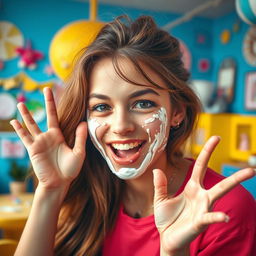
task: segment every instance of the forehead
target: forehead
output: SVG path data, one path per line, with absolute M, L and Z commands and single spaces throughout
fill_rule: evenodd
M 129 89 L 136 88 L 142 89 L 142 86 L 149 87 L 155 90 L 162 90 L 151 83 L 138 69 L 130 60 L 123 58 L 118 58 L 116 67 L 115 67 L 111 58 L 104 58 L 96 63 L 91 73 L 90 77 L 90 81 L 89 92 L 95 91 L 102 91 L 106 90 L 110 86 L 116 86 L 121 87 L 123 84 L 131 88 Z M 160 76 L 146 65 L 140 62 L 140 67 L 142 70 L 152 81 L 163 89 L 167 89 L 167 87 Z

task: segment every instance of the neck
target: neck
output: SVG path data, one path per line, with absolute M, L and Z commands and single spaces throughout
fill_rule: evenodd
M 153 174 L 152 170 L 157 167 L 151 167 L 140 176 L 138 178 L 129 180 L 126 181 L 126 188 L 123 201 L 125 210 L 127 214 L 133 217 L 145 217 L 153 214 L 153 205 L 154 191 L 153 178 Z M 168 170 L 169 170 L 168 165 L 166 161 L 161 161 L 165 163 L 158 167 L 159 168 L 165 171 L 167 177 L 169 177 Z
M 125 210 L 127 214 L 131 216 L 136 218 L 141 217 L 145 217 L 154 214 L 153 203 L 154 194 L 153 175 L 152 170 L 154 169 L 152 168 L 148 170 L 143 174 L 139 177 L 135 179 L 127 180 L 125 190 L 123 201 Z M 189 160 L 181 159 L 179 166 L 174 167 L 169 164 L 159 167 L 165 174 L 167 179 L 168 193 L 169 196 L 174 196 L 182 184 L 185 178 L 188 169 L 191 163 Z

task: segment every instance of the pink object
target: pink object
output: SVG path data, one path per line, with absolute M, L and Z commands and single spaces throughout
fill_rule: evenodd
M 32 49 L 30 41 L 28 41 L 26 46 L 17 48 L 16 51 L 20 57 L 20 59 L 19 64 L 18 62 L 19 67 L 24 68 L 35 69 L 36 67 L 36 62 L 41 59 L 43 58 L 43 54 L 41 52 Z
M 0 61 L 0 69 L 1 71 L 4 67 L 4 63 L 1 59 Z
M 229 255 L 235 256 L 248 255 L 254 255 L 256 249 L 255 236 L 255 225 L 256 205 L 252 196 L 240 184 L 238 186 L 219 199 L 214 203 L 212 211 L 219 211 L 227 213 L 231 220 L 227 223 L 212 224 L 207 229 L 191 242 L 190 247 L 190 256 Z M 125 213 L 123 207 L 121 206 L 113 231 L 106 236 L 103 246 L 103 256 L 111 256 L 116 255 L 129 256 L 131 255 L 160 256 L 160 244 L 159 233 L 155 225 L 154 215 L 138 219 L 132 218 Z M 224 177 L 213 171 L 208 169 L 205 176 L 204 183 L 205 189 L 209 189 L 224 178 Z M 184 187 L 191 175 L 194 164 L 192 164 L 189 169 L 185 180 L 175 196 L 182 192 Z
M 210 63 L 208 59 L 203 58 L 201 59 L 200 59 L 198 63 L 198 67 L 200 72 L 206 72 L 208 71 L 210 67 Z
M 26 102 L 26 98 L 24 94 L 25 93 L 19 93 L 16 98 L 18 102 Z

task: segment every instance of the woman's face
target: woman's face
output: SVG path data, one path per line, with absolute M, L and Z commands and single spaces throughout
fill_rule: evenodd
M 167 142 L 171 125 L 176 125 L 171 123 L 171 105 L 168 91 L 158 89 L 152 86 L 137 72 L 132 64 L 126 60 L 120 60 L 122 69 L 129 78 L 145 85 L 146 86 L 137 86 L 125 81 L 116 74 L 111 60 L 106 58 L 97 63 L 92 71 L 90 81 L 90 85 L 88 107 L 88 125 L 91 138 L 94 144 L 106 160 L 112 172 L 122 179 L 129 179 L 138 177 L 148 169 L 158 168 L 162 165 L 161 161 L 166 161 L 166 155 L 164 150 Z M 154 82 L 164 87 L 163 81 L 153 72 L 145 66 L 142 66 L 144 70 Z

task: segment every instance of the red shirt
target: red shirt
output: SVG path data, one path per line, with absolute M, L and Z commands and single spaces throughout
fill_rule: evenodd
M 230 217 L 230 221 L 227 223 L 212 224 L 190 244 L 190 256 L 224 256 L 228 255 L 233 256 L 256 256 L 256 204 L 251 194 L 240 185 L 238 186 L 216 201 L 213 207 L 213 211 L 223 211 Z M 143 218 L 135 219 L 124 213 L 123 207 L 121 207 L 119 212 L 114 230 L 105 238 L 103 249 L 103 256 L 160 256 L 160 245 L 159 234 L 156 228 L 153 215 Z M 210 188 L 224 178 L 224 177 L 209 169 L 208 169 L 205 176 L 204 185 L 206 189 Z M 191 175 L 194 163 L 190 168 L 183 184 L 176 195 L 182 192 Z

